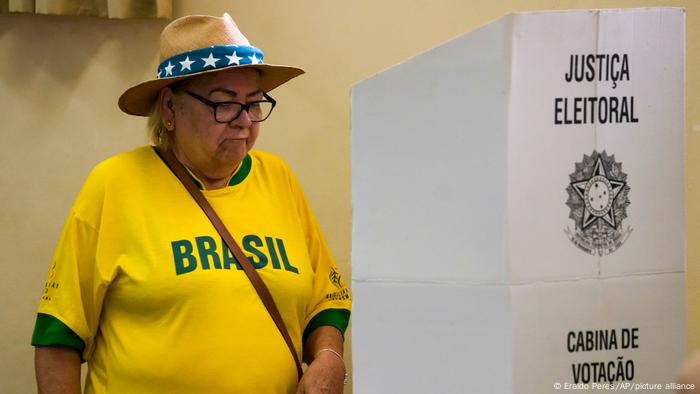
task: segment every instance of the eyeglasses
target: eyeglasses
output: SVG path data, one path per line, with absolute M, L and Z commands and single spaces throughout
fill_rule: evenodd
M 276 104 L 275 100 L 264 92 L 263 94 L 264 100 L 257 100 L 245 104 L 233 101 L 217 102 L 211 101 L 188 90 L 184 90 L 187 94 L 208 105 L 214 110 L 215 120 L 220 123 L 228 123 L 238 118 L 244 110 L 247 112 L 251 122 L 262 122 L 268 118 Z

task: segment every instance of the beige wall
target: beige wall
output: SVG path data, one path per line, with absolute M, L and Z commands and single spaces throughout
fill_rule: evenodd
M 42 284 L 62 222 L 83 179 L 91 167 L 106 156 L 145 143 L 143 119 L 122 115 L 116 107 L 116 97 L 130 84 L 150 77 L 155 69 L 158 33 L 166 22 L 155 20 L 107 20 L 94 18 L 0 15 L 0 169 L 3 193 L 0 199 L 0 248 L 3 252 L 0 266 L 0 393 L 24 393 L 33 391 L 32 349 L 28 344 Z M 412 55 L 512 11 L 623 6 L 679 6 L 687 8 L 687 226 L 689 349 L 700 349 L 700 243 L 691 242 L 700 236 L 700 197 L 700 119 L 698 91 L 700 87 L 700 1 L 652 1 L 516 0 L 496 1 L 418 0 L 414 1 L 386 0 L 224 1 L 174 0 L 174 15 L 231 13 L 250 40 L 266 52 L 266 61 L 301 65 L 309 73 L 273 93 L 280 105 L 265 126 L 258 147 L 278 153 L 289 161 L 304 187 L 344 275 L 349 279 L 351 224 L 350 194 L 349 91 L 351 85 Z

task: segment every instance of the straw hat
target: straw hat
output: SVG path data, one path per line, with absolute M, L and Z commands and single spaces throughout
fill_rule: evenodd
M 125 91 L 120 97 L 118 102 L 119 108 L 127 114 L 143 116 L 148 116 L 152 105 L 161 89 L 177 81 L 194 76 L 230 68 L 251 68 L 261 71 L 259 82 L 262 89 L 267 92 L 297 76 L 305 73 L 302 69 L 290 66 L 263 64 L 263 51 L 251 45 L 228 14 L 218 17 L 198 15 L 186 16 L 175 20 L 165 27 L 160 38 L 160 61 L 155 78 L 132 87 Z

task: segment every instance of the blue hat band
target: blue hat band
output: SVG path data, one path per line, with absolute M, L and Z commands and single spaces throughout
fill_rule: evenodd
M 258 48 L 251 46 L 245 46 L 231 45 L 229 46 L 212 46 L 182 53 L 171 57 L 160 63 L 157 70 L 157 78 L 169 78 L 198 73 L 200 72 L 233 66 L 253 64 L 263 64 L 263 52 Z

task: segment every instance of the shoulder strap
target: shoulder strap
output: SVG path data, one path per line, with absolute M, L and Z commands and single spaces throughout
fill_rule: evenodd
M 166 150 L 156 147 L 156 151 L 177 177 L 204 212 L 218 232 L 243 269 L 285 341 L 294 359 L 299 380 L 301 379 L 302 371 L 300 361 L 289 334 L 273 299 L 268 289 L 257 272 L 231 235 L 212 207 L 200 191 L 195 185 L 187 171 L 174 155 L 170 149 Z

